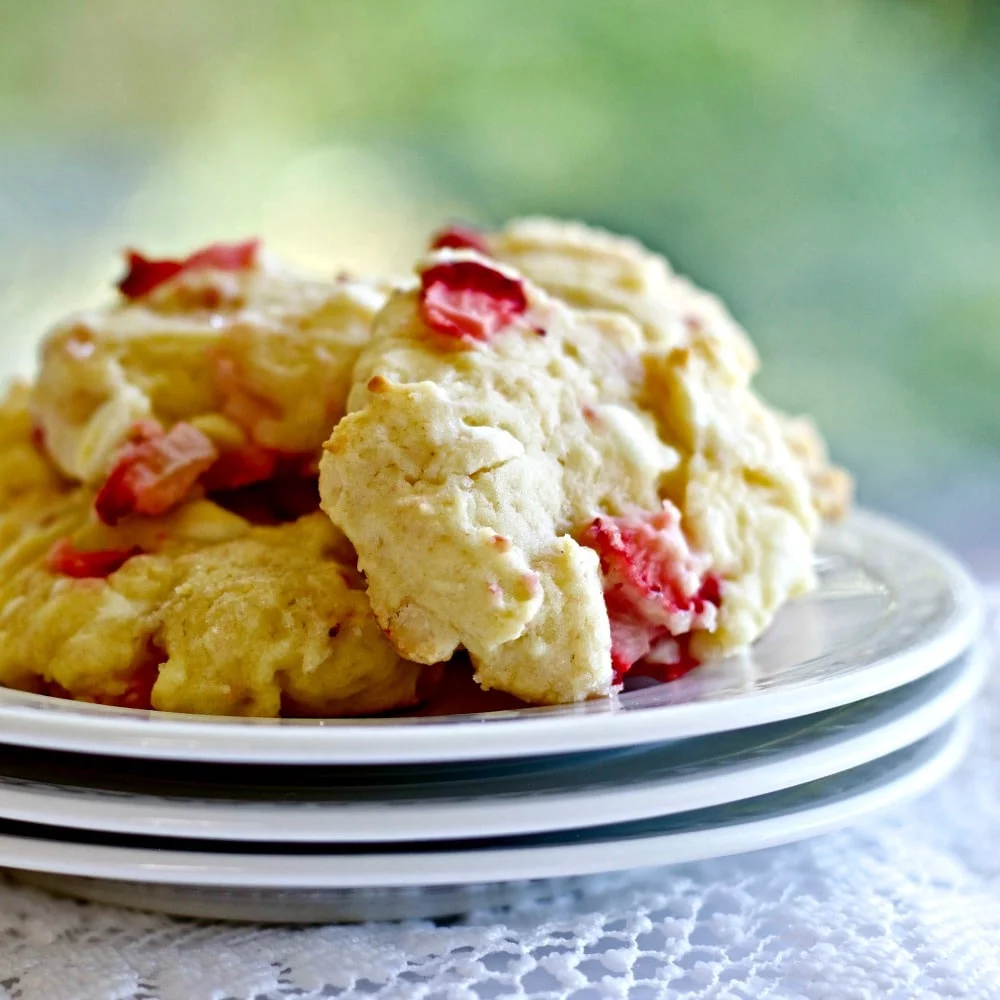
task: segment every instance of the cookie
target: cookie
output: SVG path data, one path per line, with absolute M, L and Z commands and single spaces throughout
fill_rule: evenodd
M 0 408 L 0 483 L 5 492 L 0 520 L 0 685 L 111 705 L 203 714 L 258 716 L 296 715 L 339 716 L 383 712 L 415 704 L 429 669 L 400 659 L 375 623 L 349 544 L 321 512 L 264 526 L 206 499 L 185 501 L 164 515 L 131 517 L 112 527 L 95 517 L 92 490 L 60 479 L 33 440 L 24 391 L 18 388 Z M 15 494 L 9 485 L 28 470 Z
M 312 461 L 344 409 L 353 365 L 367 337 L 372 317 L 384 301 L 384 290 L 373 282 L 307 276 L 278 264 L 252 241 L 242 244 L 216 244 L 183 260 L 152 260 L 131 252 L 117 303 L 71 317 L 51 331 L 42 345 L 40 370 L 30 404 L 47 451 L 62 475 L 98 489 L 112 480 L 99 508 L 110 523 L 131 512 L 158 515 L 188 496 L 193 486 L 211 469 L 211 488 L 233 488 L 273 477 L 280 462 Z
M 609 693 L 631 669 L 669 680 L 704 658 L 739 649 L 757 638 L 782 604 L 813 586 L 812 549 L 821 518 L 807 464 L 789 444 L 784 421 L 757 398 L 749 385 L 758 360 L 747 337 L 716 300 L 673 275 L 665 263 L 635 244 L 579 227 L 532 221 L 515 236 L 483 237 L 479 252 L 458 238 L 420 263 L 418 287 L 395 292 L 375 322 L 372 339 L 359 358 L 346 416 L 334 429 L 321 464 L 322 506 L 355 546 L 376 617 L 400 655 L 429 664 L 467 648 L 481 684 L 536 703 L 568 702 Z

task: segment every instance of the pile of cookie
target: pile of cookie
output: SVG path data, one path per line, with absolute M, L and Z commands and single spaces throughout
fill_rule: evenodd
M 180 260 L 152 259 L 130 251 L 115 303 L 67 318 L 46 336 L 35 383 L 12 385 L 0 411 L 0 685 L 105 704 L 199 714 L 322 717 L 382 713 L 418 706 L 464 669 L 482 686 L 530 703 L 560 703 L 607 695 L 629 674 L 667 680 L 754 641 L 785 602 L 813 587 L 813 547 L 822 519 L 840 516 L 850 503 L 850 477 L 829 464 L 813 424 L 766 407 L 750 387 L 758 362 L 751 342 L 716 299 L 694 287 L 641 245 L 576 223 L 526 218 L 493 233 L 452 226 L 435 235 L 411 277 L 391 281 L 303 275 L 273 260 L 256 241 L 213 245 Z

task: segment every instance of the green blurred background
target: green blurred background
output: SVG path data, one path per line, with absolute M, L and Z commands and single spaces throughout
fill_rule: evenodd
M 1000 15 L 996 3 L 782 0 L 503 0 L 181 0 L 160 4 L 129 0 L 0 0 L 0 317 L 7 366 L 29 371 L 38 333 L 61 312 L 104 296 L 126 242 L 157 252 L 181 251 L 210 239 L 259 234 L 276 250 L 309 265 L 404 269 L 435 224 L 455 216 L 491 224 L 527 211 L 576 216 L 642 237 L 695 279 L 721 294 L 757 340 L 765 360 L 760 386 L 777 405 L 817 415 L 839 459 L 856 470 L 862 500 L 921 523 L 962 550 L 985 573 L 1000 574 Z

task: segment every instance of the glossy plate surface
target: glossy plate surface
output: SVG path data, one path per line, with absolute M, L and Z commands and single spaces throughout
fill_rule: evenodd
M 947 553 L 920 535 L 870 513 L 856 512 L 845 523 L 827 528 L 819 548 L 818 567 L 821 583 L 816 592 L 784 609 L 766 635 L 748 655 L 704 665 L 682 679 L 579 705 L 439 717 L 353 720 L 255 720 L 206 718 L 85 705 L 0 689 L 0 742 L 130 757 L 227 762 L 355 764 L 436 762 L 547 755 L 634 745 L 740 729 L 819 712 L 887 691 L 934 671 L 966 651 L 978 633 L 981 620 L 980 597 L 975 583 Z
M 111 767 L 107 758 L 0 746 L 0 817 L 9 820 L 118 833 L 241 841 L 329 842 L 385 842 L 513 835 L 588 827 L 599 817 L 602 823 L 617 823 L 699 809 L 766 794 L 856 767 L 917 741 L 949 721 L 976 693 L 986 672 L 985 650 L 976 650 L 933 674 L 885 694 L 811 716 L 750 729 L 633 749 L 515 761 L 478 762 L 466 764 L 347 768 L 220 765 L 119 761 Z
M 208 887 L 343 889 L 455 885 L 558 878 L 694 861 L 787 843 L 838 828 L 923 792 L 942 778 L 960 761 L 971 735 L 971 718 L 962 716 L 917 743 L 868 764 L 819 781 L 737 803 L 675 815 L 561 833 L 439 842 L 411 842 L 391 846 L 338 844 L 299 845 L 245 844 L 236 849 L 213 841 L 131 837 L 0 822 L 0 867 L 109 880 Z M 132 905 L 143 905 L 140 892 Z

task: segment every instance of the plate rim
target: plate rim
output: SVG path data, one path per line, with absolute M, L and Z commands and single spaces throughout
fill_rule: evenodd
M 40 779 L 6 778 L 0 764 L 0 819 L 105 833 L 250 842 L 319 843 L 326 841 L 391 844 L 396 841 L 441 840 L 480 836 L 498 837 L 579 829 L 590 826 L 598 801 L 604 823 L 620 823 L 718 806 L 776 792 L 858 767 L 917 742 L 953 720 L 981 687 L 988 673 L 989 651 L 981 642 L 941 670 L 955 668 L 954 676 L 942 687 L 919 695 L 916 703 L 890 706 L 871 716 L 857 732 L 819 734 L 802 748 L 786 747 L 764 762 L 734 757 L 711 773 L 637 779 L 622 786 L 540 791 L 494 798 L 487 791 L 480 798 L 346 803 L 225 800 L 184 796 L 175 801 L 160 795 L 61 786 Z M 282 831 L 280 837 L 267 834 L 268 828 Z
M 838 829 L 912 799 L 941 781 L 958 765 L 970 743 L 974 722 L 968 711 L 922 741 L 922 752 L 887 776 L 861 789 L 832 797 L 829 801 L 744 822 L 737 821 L 710 828 L 615 840 L 522 847 L 441 852 L 368 854 L 365 860 L 378 859 L 379 869 L 365 867 L 354 854 L 230 854 L 83 844 L 0 833 L 0 867 L 116 881 L 211 887 L 346 889 L 474 884 L 589 875 L 693 862 L 782 845 Z M 76 853 L 67 858 L 67 845 Z
M 626 712 L 614 700 L 586 703 L 571 713 L 541 707 L 481 716 L 452 716 L 443 718 L 290 720 L 207 718 L 82 704 L 0 688 L 0 742 L 115 756 L 242 763 L 309 764 L 415 763 L 520 757 L 527 739 L 533 756 L 622 747 L 746 728 L 811 714 L 880 694 L 924 676 L 952 661 L 972 645 L 982 628 L 983 608 L 981 590 L 957 558 L 923 533 L 886 516 L 858 508 L 843 527 L 878 533 L 895 544 L 918 549 L 937 566 L 954 597 L 952 613 L 936 632 L 905 649 L 883 656 L 857 671 L 818 682 Z M 740 703 L 740 713 L 726 712 L 724 706 Z

